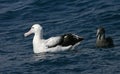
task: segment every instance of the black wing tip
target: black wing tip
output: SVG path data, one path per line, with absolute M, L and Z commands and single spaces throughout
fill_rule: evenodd
M 80 42 L 81 41 L 85 39 L 83 37 L 79 37 Z

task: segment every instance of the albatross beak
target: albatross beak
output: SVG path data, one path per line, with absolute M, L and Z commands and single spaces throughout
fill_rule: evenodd
M 25 33 L 24 32 L 24 37 L 26 37 L 33 33 L 32 28 L 31 30 Z

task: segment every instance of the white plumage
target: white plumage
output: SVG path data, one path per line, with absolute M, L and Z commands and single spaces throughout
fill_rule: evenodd
M 30 31 L 29 31 L 23 35 L 25 36 L 25 37 L 33 33 L 34 33 L 33 42 L 33 49 L 34 53 L 49 52 L 55 52 L 68 50 L 72 48 L 74 44 L 76 44 L 82 40 L 83 40 L 83 38 L 79 38 L 79 40 L 77 35 L 77 37 L 71 34 L 69 35 L 64 34 L 66 35 L 60 36 L 52 37 L 48 39 L 43 39 L 43 35 L 41 34 L 43 34 L 43 30 L 41 26 L 39 24 L 35 24 L 31 27 Z M 72 36 L 73 40 L 72 38 L 73 41 L 75 39 L 76 42 L 72 41 L 72 43 L 71 45 L 69 41 L 71 41 L 66 38 L 67 36 L 69 38 L 70 35 L 70 39 Z M 79 41 L 77 41 L 78 38 Z M 64 38 L 65 36 L 65 40 Z
M 52 37 L 44 41 L 46 41 L 46 46 L 50 47 L 55 45 L 60 42 L 61 37 L 57 36 L 58 37 Z

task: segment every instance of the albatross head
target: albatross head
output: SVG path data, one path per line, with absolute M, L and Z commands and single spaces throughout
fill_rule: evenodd
M 34 24 L 29 31 L 24 34 L 25 37 L 30 36 L 28 35 L 35 33 L 33 34 L 38 34 L 42 33 L 42 27 L 38 24 Z

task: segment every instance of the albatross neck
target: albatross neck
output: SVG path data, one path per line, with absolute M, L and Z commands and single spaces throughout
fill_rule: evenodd
M 36 32 L 38 33 L 35 33 L 33 40 L 33 49 L 34 53 L 38 53 L 42 51 L 42 49 L 40 49 L 42 41 L 42 34 L 40 32 Z
M 43 38 L 42 32 L 36 32 L 34 36 L 34 39 L 32 40 L 36 40 L 41 41 Z

